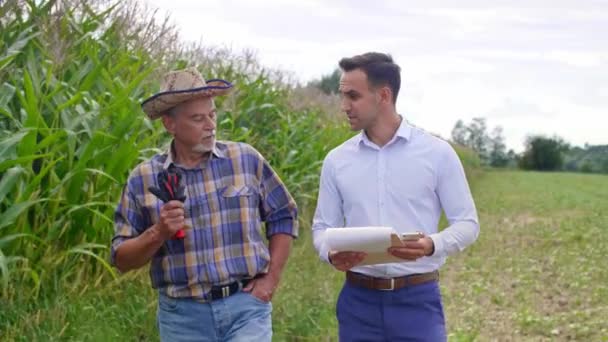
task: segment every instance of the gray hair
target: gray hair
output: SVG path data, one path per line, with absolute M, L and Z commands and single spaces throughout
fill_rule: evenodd
M 175 118 L 177 114 L 177 112 L 178 106 L 174 106 L 166 110 L 167 111 L 163 114 L 169 116 L 173 118 Z

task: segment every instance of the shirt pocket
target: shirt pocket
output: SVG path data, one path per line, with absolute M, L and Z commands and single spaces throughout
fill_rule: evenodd
M 230 185 L 225 187 L 221 190 L 221 193 L 222 197 L 226 198 L 242 196 L 252 196 L 257 194 L 258 193 L 255 187 L 248 185 L 244 185 L 238 186 L 234 185 Z
M 220 189 L 219 194 L 221 209 L 239 209 L 241 208 L 256 209 L 259 203 L 259 191 L 254 185 L 229 185 Z

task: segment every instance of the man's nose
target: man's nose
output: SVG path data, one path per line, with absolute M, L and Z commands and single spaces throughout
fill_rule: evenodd
M 342 100 L 341 103 L 341 110 L 345 112 L 347 112 L 351 109 L 350 102 L 345 100 Z
M 216 128 L 216 124 L 214 120 L 208 119 L 210 120 L 206 120 L 204 127 L 205 130 L 214 130 Z

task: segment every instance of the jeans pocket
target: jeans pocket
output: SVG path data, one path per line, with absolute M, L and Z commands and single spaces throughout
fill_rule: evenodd
M 263 300 L 257 297 L 251 292 L 247 292 L 247 295 L 253 299 L 253 300 L 259 304 L 268 305 L 271 303 Z
M 166 295 L 162 294 L 160 295 L 159 296 L 159 309 L 166 312 L 175 312 L 177 309 L 178 303 L 178 299 L 172 298 Z

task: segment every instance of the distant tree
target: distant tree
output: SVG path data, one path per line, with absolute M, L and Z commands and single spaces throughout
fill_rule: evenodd
M 579 171 L 579 167 L 578 162 L 577 160 L 568 160 L 570 161 L 565 161 L 563 166 L 563 170 L 571 172 L 575 172 Z
M 505 140 L 502 127 L 496 125 L 491 134 L 487 134 L 487 124 L 485 118 L 477 117 L 472 119 L 471 123 L 467 125 L 462 120 L 458 120 L 451 132 L 451 137 L 452 141 L 469 148 L 477 152 L 483 164 L 498 167 L 504 167 L 508 165 L 511 159 L 507 156 Z
M 452 141 L 459 144 L 463 146 L 467 146 L 468 144 L 468 129 L 464 124 L 463 120 L 458 120 L 455 125 L 451 132 Z
M 608 173 L 608 145 L 591 145 L 585 142 L 584 147 L 579 147 L 575 146 L 568 149 L 564 154 L 564 165 L 563 169 L 568 171 L 579 172 Z
M 338 92 L 341 73 L 339 69 L 335 69 L 331 74 L 322 76 L 320 80 L 314 80 L 308 83 L 308 86 L 312 86 L 317 88 L 326 94 L 337 94 Z
M 490 139 L 487 133 L 487 128 L 486 119 L 478 117 L 477 118 L 473 118 L 472 123 L 468 127 L 468 146 L 479 153 L 480 157 L 487 162 L 489 158 L 488 157 L 488 148 Z
M 593 172 L 593 170 L 592 166 L 590 162 L 587 161 L 583 163 L 580 169 L 581 172 L 585 173 L 589 173 Z
M 507 153 L 507 157 L 512 160 L 513 160 L 517 159 L 517 155 L 514 151 L 513 149 L 509 149 L 509 151 Z
M 510 167 L 516 168 L 518 166 L 519 160 L 519 156 L 513 149 L 509 149 L 509 150 L 507 153 L 507 157 L 508 161 L 507 166 Z
M 563 162 L 563 153 L 569 148 L 568 144 L 564 142 L 564 140 L 558 137 L 549 138 L 542 136 L 531 136 L 526 139 L 525 150 L 520 161 L 520 167 L 524 169 L 548 171 L 561 169 Z
M 489 139 L 489 162 L 491 166 L 496 167 L 505 167 L 509 162 L 509 158 L 506 151 L 505 139 L 503 135 L 503 129 L 500 125 L 494 128 Z
M 600 172 L 603 173 L 608 173 L 608 159 L 605 159 L 602 163 L 600 167 Z

